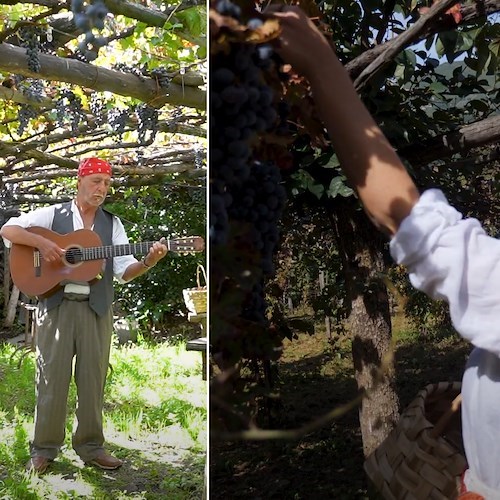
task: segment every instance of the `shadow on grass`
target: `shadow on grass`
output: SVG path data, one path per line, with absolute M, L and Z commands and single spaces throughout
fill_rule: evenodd
M 263 499 L 325 499 L 353 500 L 369 498 L 368 487 L 363 469 L 363 449 L 358 420 L 358 411 L 354 410 L 328 425 L 296 441 L 278 442 L 210 442 L 210 499 L 242 498 Z M 286 348 L 279 365 L 281 409 L 278 419 L 281 428 L 297 428 L 356 396 L 357 387 L 353 377 L 352 362 L 348 356 L 340 358 L 326 348 L 319 355 L 317 348 L 311 349 L 311 339 L 301 335 L 293 347 L 294 354 L 288 356 Z M 470 347 L 457 338 L 440 341 L 427 339 L 403 343 L 396 350 L 397 387 L 403 409 L 428 383 L 450 380 L 460 380 Z M 308 349 L 315 353 L 308 357 Z
M 189 418 L 204 414 L 204 410 L 187 401 L 172 396 L 165 403 L 164 413 L 152 413 L 156 423 L 161 422 L 166 428 L 155 433 L 138 432 L 138 425 L 131 425 L 135 439 L 129 433 L 105 429 L 107 440 L 106 447 L 108 451 L 126 462 L 119 470 L 105 471 L 83 464 L 69 444 L 74 412 L 69 412 L 66 426 L 67 438 L 59 456 L 51 465 L 47 473 L 39 477 L 27 474 L 24 468 L 29 457 L 28 444 L 34 405 L 34 375 L 33 356 L 25 358 L 19 367 L 17 356 L 10 356 L 7 350 L 7 355 L 0 359 L 0 373 L 2 377 L 0 385 L 0 498 L 11 499 L 74 498 L 113 499 L 119 498 L 189 500 L 200 499 L 202 494 L 206 453 L 191 434 L 191 427 L 187 428 Z M 68 408 L 74 408 L 74 397 L 70 398 Z M 173 425 L 167 426 L 167 417 L 172 420 Z
M 37 476 L 24 472 L 24 463 L 0 468 L 0 498 L 22 498 L 45 499 L 50 492 L 50 498 L 89 498 L 98 499 L 135 498 L 188 500 L 201 499 L 204 477 L 205 453 L 183 450 L 182 454 L 175 447 L 161 446 L 146 451 L 108 444 L 107 449 L 116 456 L 124 460 L 124 464 L 120 469 L 108 471 L 84 464 L 78 457 L 65 449 L 51 465 L 45 474 Z

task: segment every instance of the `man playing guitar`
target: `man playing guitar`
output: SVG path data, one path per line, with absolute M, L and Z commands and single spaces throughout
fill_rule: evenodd
M 84 462 L 108 470 L 117 469 L 123 462 L 105 452 L 102 416 L 105 379 L 108 367 L 113 324 L 113 277 L 125 283 L 145 273 L 167 254 L 167 246 L 161 241 L 153 243 L 141 261 L 129 254 L 104 259 L 100 278 L 89 281 L 65 282 L 39 301 L 38 312 L 36 404 L 34 436 L 31 445 L 31 457 L 27 468 L 42 474 L 56 457 L 64 441 L 68 391 L 72 373 L 73 356 L 76 358 L 74 375 L 78 396 L 76 413 L 77 426 L 72 439 L 73 448 Z M 66 234 L 82 229 L 93 230 L 105 245 L 128 245 L 128 239 L 121 220 L 100 208 L 110 188 L 112 171 L 110 163 L 93 157 L 82 160 L 79 166 L 76 198 L 71 202 L 37 209 L 10 219 L 0 230 L 6 244 L 20 245 L 37 249 L 34 254 L 39 256 L 39 269 L 44 270 L 61 264 L 67 251 L 55 241 L 29 229 L 35 227 L 49 229 L 61 234 Z

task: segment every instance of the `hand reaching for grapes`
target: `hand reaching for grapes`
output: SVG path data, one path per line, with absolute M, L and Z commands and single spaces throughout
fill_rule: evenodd
M 322 56 L 332 52 L 333 49 L 323 35 L 314 24 L 299 7 L 271 5 L 264 13 L 267 17 L 272 17 L 279 20 L 282 31 L 275 45 L 275 49 L 283 59 L 286 62 L 292 65 L 296 71 L 308 76 L 318 71 L 317 66 L 322 63 Z

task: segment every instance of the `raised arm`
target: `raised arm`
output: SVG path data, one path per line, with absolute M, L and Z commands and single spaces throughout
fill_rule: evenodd
M 376 225 L 391 236 L 395 234 L 401 222 L 409 213 L 419 198 L 418 190 L 392 147 L 358 96 L 347 73 L 328 42 L 302 10 L 296 7 L 286 7 L 280 10 L 271 7 L 266 13 L 280 20 L 282 30 L 277 49 L 283 59 L 309 80 L 317 107 L 326 127 L 342 168 L 352 187 L 356 189 L 367 213 Z

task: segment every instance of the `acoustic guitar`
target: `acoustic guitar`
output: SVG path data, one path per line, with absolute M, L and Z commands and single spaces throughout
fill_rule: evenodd
M 29 227 L 28 231 L 42 236 L 54 242 L 65 251 L 62 259 L 56 262 L 45 261 L 37 248 L 24 245 L 13 244 L 10 253 L 10 269 L 13 282 L 26 296 L 48 297 L 68 282 L 90 282 L 99 276 L 102 271 L 105 259 L 132 254 L 137 255 L 146 255 L 154 242 L 144 242 L 103 246 L 99 234 L 87 229 L 80 229 L 64 235 L 42 227 Z M 204 239 L 198 236 L 165 239 L 164 243 L 170 252 L 178 254 L 185 254 L 202 251 L 204 247 Z

